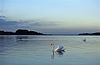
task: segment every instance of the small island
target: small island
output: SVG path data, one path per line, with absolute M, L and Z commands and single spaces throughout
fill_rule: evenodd
M 43 33 L 36 32 L 34 31 L 30 31 L 21 29 L 17 29 L 19 30 L 16 30 L 16 32 L 12 32 L 4 31 L 0 31 L 0 35 L 43 35 Z

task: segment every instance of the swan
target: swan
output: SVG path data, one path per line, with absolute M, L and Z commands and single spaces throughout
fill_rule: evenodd
M 59 52 L 64 51 L 64 46 L 60 45 L 58 45 L 57 48 L 56 47 L 54 51 Z
M 86 39 L 83 39 L 84 42 L 86 42 Z
M 57 46 L 57 48 L 55 48 L 54 44 L 50 44 L 53 46 L 53 51 L 58 52 L 60 52 L 65 51 L 64 46 L 60 45 Z
M 56 49 L 54 44 L 51 44 L 52 48 L 52 53 L 51 58 L 54 59 L 55 53 L 59 55 L 63 55 L 63 52 L 65 52 L 64 46 L 60 45 L 56 46 L 58 47 Z

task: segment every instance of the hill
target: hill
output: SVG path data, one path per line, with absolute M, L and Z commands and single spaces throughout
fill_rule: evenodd
M 43 35 L 43 33 L 41 33 L 34 31 L 30 31 L 21 29 L 17 29 L 19 30 L 16 30 L 16 32 L 12 32 L 4 31 L 0 31 L 0 35 Z

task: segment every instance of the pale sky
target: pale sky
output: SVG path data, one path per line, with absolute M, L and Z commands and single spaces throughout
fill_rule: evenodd
M 100 31 L 100 0 L 0 0 L 0 15 L 3 15 L 10 19 L 11 19 L 15 21 L 21 20 L 17 23 L 20 23 L 24 25 L 22 26 L 18 24 L 15 24 L 15 26 L 20 26 L 19 27 L 19 28 L 24 28 L 25 27 L 26 29 L 35 30 L 45 33 L 60 33 L 64 34 L 67 33 L 71 33 L 88 32 L 93 32 Z M 11 29 L 9 25 L 9 27 L 6 25 L 7 26 L 2 26 L 1 29 L 6 29 L 8 28 L 8 30 Z M 22 21 L 25 21 L 23 24 Z M 12 22 L 8 23 L 10 24 Z M 18 27 L 16 27 L 17 29 Z M 13 28 L 12 30 L 14 30 Z

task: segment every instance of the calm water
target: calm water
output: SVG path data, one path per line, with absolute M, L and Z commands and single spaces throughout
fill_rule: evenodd
M 0 65 L 100 65 L 100 36 L 0 36 Z M 64 51 L 62 54 L 60 54 L 56 52 L 53 55 L 52 50 L 52 46 L 49 44 L 54 43 L 56 48 L 57 45 L 64 45 L 65 49 L 65 53 Z M 86 39 L 86 42 L 83 41 L 83 39 Z

